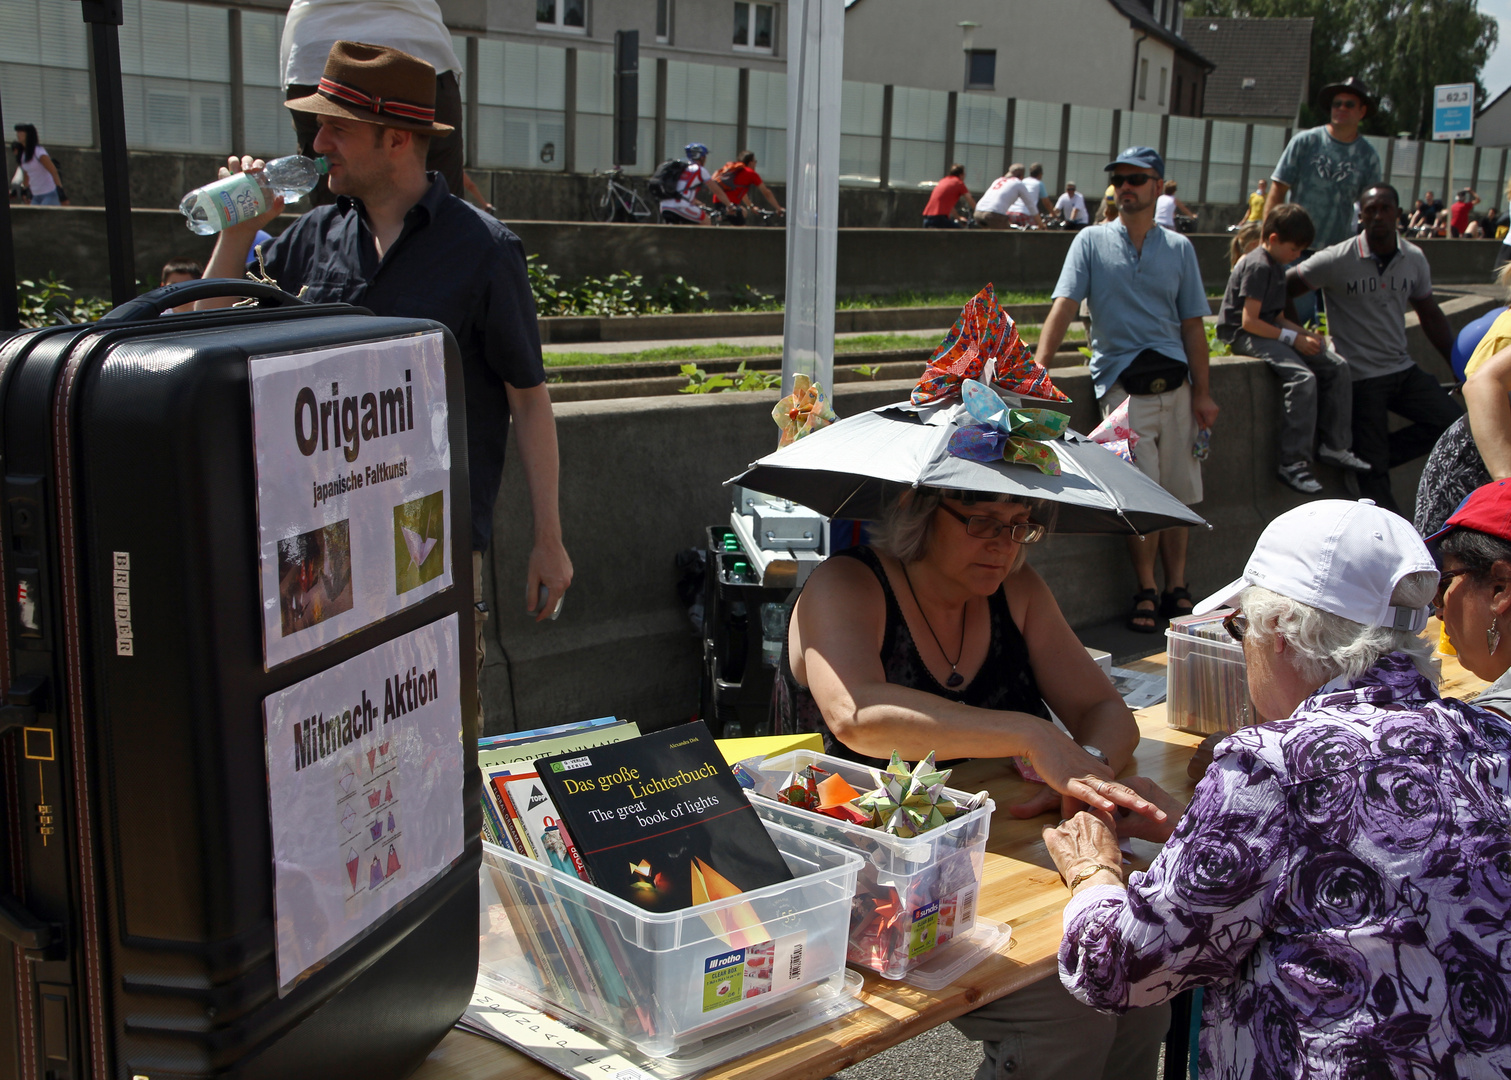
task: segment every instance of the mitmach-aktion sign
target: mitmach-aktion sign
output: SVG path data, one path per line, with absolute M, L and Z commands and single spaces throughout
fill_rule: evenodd
M 443 337 L 434 332 L 284 355 L 255 357 L 249 362 L 256 457 L 265 668 L 269 669 L 359 630 L 453 585 L 446 533 L 450 462 Z

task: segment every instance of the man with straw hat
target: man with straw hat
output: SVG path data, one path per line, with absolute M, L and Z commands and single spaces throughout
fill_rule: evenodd
M 553 414 L 545 383 L 533 301 L 521 241 L 501 223 L 452 196 L 443 177 L 425 169 L 429 140 L 453 129 L 434 120 L 435 71 L 428 63 L 392 48 L 338 40 L 332 48 L 316 93 L 285 102 L 289 108 L 315 115 L 320 125 L 313 149 L 327 159 L 329 186 L 337 201 L 304 214 L 262 250 L 266 273 L 284 290 L 314 302 L 345 302 L 362 305 L 379 315 L 431 318 L 449 327 L 460 349 L 466 393 L 475 595 L 479 606 L 477 660 L 482 661 L 481 561 L 489 542 L 511 416 L 529 490 L 535 535 L 526 582 L 526 609 L 540 619 L 550 617 L 572 580 L 572 564 L 562 542 L 557 494 L 558 454 Z M 205 277 L 240 278 L 256 231 L 282 213 L 283 201 L 276 198 L 269 212 L 221 231 Z M 223 174 L 263 166 L 251 157 L 231 157 Z M 231 303 L 225 299 L 200 302 L 205 308 Z

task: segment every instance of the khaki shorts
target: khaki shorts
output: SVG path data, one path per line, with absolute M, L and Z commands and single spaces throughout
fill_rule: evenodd
M 1192 453 L 1196 431 L 1190 382 L 1186 382 L 1176 389 L 1165 393 L 1130 396 L 1120 383 L 1114 383 L 1098 402 L 1103 418 L 1125 400 L 1129 400 L 1129 426 L 1141 437 L 1133 451 L 1137 467 L 1182 503 L 1189 506 L 1201 503 L 1203 496 L 1201 464 Z

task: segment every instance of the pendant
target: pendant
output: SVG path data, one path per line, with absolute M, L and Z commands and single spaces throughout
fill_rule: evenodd
M 945 685 L 949 688 L 956 688 L 962 685 L 965 680 L 958 672 L 952 670 L 951 674 L 946 681 Z

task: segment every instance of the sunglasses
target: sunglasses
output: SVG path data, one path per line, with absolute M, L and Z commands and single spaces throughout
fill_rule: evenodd
M 1232 638 L 1241 644 L 1244 640 L 1249 627 L 1249 621 L 1246 615 L 1240 611 L 1233 611 L 1222 620 L 1222 625 Z
M 969 516 L 962 514 L 947 504 L 941 503 L 940 508 L 964 524 L 968 535 L 982 539 L 995 539 L 1006 530 L 1014 543 L 1029 544 L 1040 541 L 1047 532 L 1047 527 L 1040 523 L 1029 521 L 1012 524 L 1007 524 L 993 517 L 983 515 Z
M 1109 178 L 1110 183 L 1113 187 L 1128 186 L 1136 188 L 1141 187 L 1156 177 L 1146 174 L 1126 174 L 1112 173 Z
M 1362 102 L 1355 99 L 1347 98 L 1335 97 L 1330 104 L 1331 109 L 1345 108 L 1356 109 L 1363 107 Z
M 1445 598 L 1445 593 L 1455 578 L 1472 572 L 1471 568 L 1459 568 L 1461 569 L 1440 572 L 1438 586 L 1433 601 L 1433 606 L 1440 609 L 1444 606 Z

